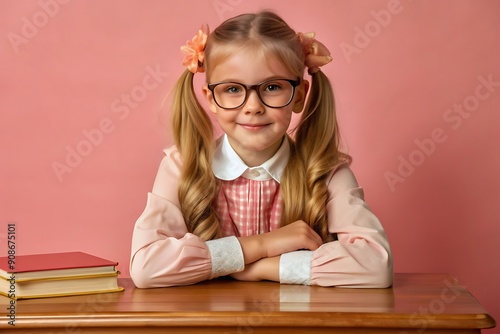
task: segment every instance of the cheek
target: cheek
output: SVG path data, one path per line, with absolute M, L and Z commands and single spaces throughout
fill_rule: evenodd
M 217 112 L 214 114 L 216 115 L 216 119 L 219 123 L 223 123 L 234 122 L 236 117 L 234 113 L 226 110 L 222 110 L 222 111 L 217 108 Z
M 280 113 L 277 113 L 275 117 L 275 120 L 280 123 L 285 125 L 289 125 L 291 121 L 292 117 L 292 112 L 287 110 Z

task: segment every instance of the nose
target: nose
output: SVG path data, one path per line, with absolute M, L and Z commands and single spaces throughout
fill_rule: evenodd
M 247 93 L 248 94 L 247 99 L 247 100 L 244 105 L 244 109 L 245 113 L 263 113 L 265 109 L 265 107 L 261 101 L 256 90 L 254 89 L 249 89 Z

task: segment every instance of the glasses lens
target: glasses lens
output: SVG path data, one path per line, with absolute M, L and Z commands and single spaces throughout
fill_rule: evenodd
M 214 91 L 215 99 L 220 107 L 229 109 L 238 107 L 245 102 L 246 94 L 246 90 L 244 86 L 240 84 L 234 83 L 222 83 L 215 86 Z
M 283 107 L 289 103 L 293 96 L 294 88 L 289 81 L 279 79 L 265 82 L 260 85 L 259 90 L 262 101 L 267 105 L 271 107 Z

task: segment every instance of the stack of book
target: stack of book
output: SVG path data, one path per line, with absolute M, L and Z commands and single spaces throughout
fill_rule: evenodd
M 118 286 L 118 276 L 120 272 L 115 269 L 118 263 L 82 252 L 67 252 L 59 253 L 27 255 L 4 257 L 0 257 L 0 294 L 13 299 L 23 299 L 99 293 L 123 291 L 123 288 Z

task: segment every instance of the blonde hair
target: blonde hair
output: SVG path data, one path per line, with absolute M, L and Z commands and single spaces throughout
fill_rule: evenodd
M 283 202 L 281 226 L 303 219 L 326 241 L 330 238 L 327 225 L 326 208 L 328 193 L 326 178 L 333 168 L 343 162 L 350 163 L 350 157 L 339 150 L 339 135 L 336 117 L 333 90 L 327 77 L 320 71 L 313 74 L 308 99 L 293 137 L 289 136 L 291 148 L 291 156 L 280 182 L 280 191 Z M 177 83 L 172 107 L 174 140 L 182 156 L 183 162 L 178 191 L 181 208 L 189 231 L 197 235 L 204 240 L 211 240 L 222 236 L 219 219 L 213 205 L 218 193 L 218 183 L 211 169 L 211 162 L 215 146 L 212 122 L 197 100 L 193 88 L 193 73 L 186 70 Z M 244 14 L 225 21 L 209 35 L 205 52 L 205 66 L 208 78 L 217 62 L 221 62 L 236 48 L 244 48 L 254 46 L 264 58 L 270 54 L 279 58 L 290 72 L 302 78 L 305 70 L 303 50 L 295 32 L 277 15 L 267 10 L 256 14 Z M 302 178 L 305 182 L 296 182 Z

